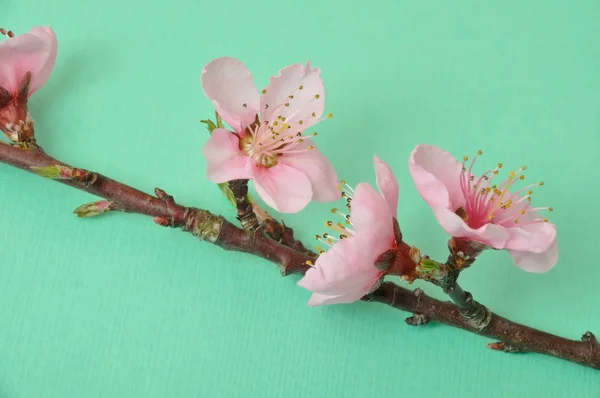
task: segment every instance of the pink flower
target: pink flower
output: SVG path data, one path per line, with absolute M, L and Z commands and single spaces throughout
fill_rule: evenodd
M 335 201 L 339 197 L 336 174 L 330 163 L 311 141 L 316 133 L 304 134 L 304 130 L 323 120 L 324 102 L 324 91 L 319 68 L 311 69 L 309 63 L 291 65 L 281 70 L 278 76 L 270 78 L 269 84 L 259 95 L 251 74 L 241 62 L 233 58 L 223 57 L 212 61 L 204 67 L 201 80 L 205 94 L 212 102 L 216 110 L 235 132 L 220 128 L 214 130 L 202 151 L 207 161 L 207 176 L 212 182 L 221 183 L 236 179 L 252 179 L 259 195 L 269 206 L 283 213 L 294 213 L 304 208 L 311 199 L 323 202 Z
M 465 156 L 461 164 L 447 152 L 434 146 L 418 145 L 409 158 L 409 169 L 418 191 L 423 198 L 430 206 L 436 218 L 446 232 L 452 236 L 483 243 L 493 248 L 507 250 L 511 256 L 515 265 L 529 272 L 546 272 L 554 266 L 558 259 L 558 251 L 555 226 L 540 216 L 539 211 L 552 211 L 551 207 L 532 208 L 530 202 L 532 193 L 531 188 L 535 186 L 542 186 L 543 182 L 526 186 L 514 192 L 510 191 L 516 181 L 524 179 L 522 172 L 526 169 L 525 165 L 516 171 L 510 171 L 507 179 L 500 183 L 491 185 L 503 164 L 501 164 L 477 177 L 472 172 L 475 160 L 483 152 L 479 152 L 467 168 Z
M 50 27 L 35 27 L 28 33 L 17 36 L 0 28 L 0 32 L 7 37 L 4 41 L 0 42 L 0 129 L 10 138 L 16 142 L 20 130 L 33 126 L 27 111 L 27 99 L 45 83 L 52 71 L 57 55 L 57 41 L 54 33 Z
M 355 191 L 344 183 L 342 195 L 347 198 L 350 213 L 346 215 L 334 209 L 331 211 L 344 217 L 344 222 L 335 224 L 329 220 L 326 224 L 332 229 L 341 234 L 339 239 L 329 234 L 316 237 L 332 247 L 321 254 L 314 265 L 297 284 L 302 287 L 313 292 L 308 304 L 312 306 L 354 302 L 378 287 L 385 273 L 374 265 L 380 255 L 393 247 L 395 242 L 393 220 L 396 216 L 398 196 L 398 184 L 389 166 L 375 156 L 373 161 L 377 179 L 377 185 L 381 193 L 377 193 L 368 183 L 359 183 Z

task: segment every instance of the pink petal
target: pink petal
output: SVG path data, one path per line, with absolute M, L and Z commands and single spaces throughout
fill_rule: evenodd
M 418 145 L 413 151 L 409 159 L 409 170 L 418 191 L 423 198 L 430 206 L 439 205 L 456 210 L 464 205 L 465 201 L 460 186 L 460 177 L 462 166 L 451 154 L 437 147 L 428 145 Z
M 537 223 L 526 225 L 522 227 L 514 227 L 506 229 L 511 236 L 506 245 L 506 248 L 510 250 L 521 251 L 525 251 L 533 253 L 544 253 L 556 240 L 556 228 L 553 224 L 546 222 L 537 222 Z
M 365 249 L 368 253 L 370 260 L 374 261 L 377 256 L 390 248 L 394 240 L 392 215 L 386 202 L 381 195 L 376 192 L 368 183 L 361 183 L 357 185 L 352 203 L 351 218 L 356 236 L 362 241 L 367 242 Z
M 29 95 L 32 94 L 44 84 L 51 73 L 54 66 L 57 54 L 57 42 L 56 37 L 52 29 L 48 27 L 34 27 L 30 32 L 10 38 L 6 39 L 0 43 L 0 86 L 4 87 L 14 93 L 23 77 L 27 72 L 31 72 L 32 76 L 29 89 Z
M 311 200 L 313 193 L 310 180 L 304 173 L 292 167 L 282 163 L 280 163 L 275 166 L 270 168 L 258 167 L 254 167 L 254 185 L 257 192 L 267 205 L 282 213 L 295 213 L 303 209 Z
M 434 214 L 437 220 L 445 231 L 450 235 L 454 237 L 462 237 L 487 244 L 492 247 L 497 249 L 501 249 L 505 248 L 506 243 L 509 238 L 509 233 L 506 228 L 493 224 L 487 224 L 477 229 L 473 229 L 466 224 L 463 219 L 447 208 L 441 205 L 431 207 Z
M 270 78 L 269 85 L 265 88 L 266 92 L 261 97 L 261 113 L 262 119 L 271 122 L 280 116 L 285 118 L 285 123 L 290 125 L 293 133 L 301 131 L 316 123 L 323 113 L 325 96 L 319 68 L 310 69 L 310 62 L 305 65 L 297 64 L 289 66 L 281 70 L 279 75 Z
M 280 163 L 285 164 L 305 174 L 311 183 L 313 194 L 312 200 L 322 202 L 330 202 L 339 200 L 340 196 L 340 192 L 337 188 L 337 174 L 329 161 L 314 145 L 311 140 L 307 140 L 293 148 L 295 150 L 304 149 L 311 145 L 313 149 L 295 153 L 285 154 L 279 158 Z
M 309 269 L 303 278 L 298 282 L 299 286 L 311 291 L 327 295 L 343 295 L 361 292 L 359 298 L 366 294 L 379 278 L 382 273 L 374 267 L 374 259 L 366 256 L 366 242 L 360 240 L 356 237 L 350 237 L 337 242 L 331 249 L 320 255 L 313 268 Z
M 212 102 L 216 110 L 221 116 L 236 132 L 240 133 L 254 121 L 259 110 L 260 100 L 251 72 L 238 60 L 230 57 L 222 57 L 209 62 L 202 71 L 201 81 L 205 94 Z
M 375 155 L 373 160 L 376 176 L 376 181 L 378 188 L 385 200 L 392 215 L 396 218 L 397 212 L 399 190 L 398 183 L 389 165 L 381 160 Z
M 515 265 L 516 266 L 528 272 L 537 273 L 543 273 L 548 271 L 554 267 L 558 261 L 558 246 L 556 240 L 555 240 L 546 251 L 539 253 L 534 253 L 523 251 L 517 251 L 509 250 L 509 253 L 512 258 Z
M 202 149 L 202 153 L 207 162 L 207 178 L 214 183 L 221 183 L 236 179 L 248 179 L 252 177 L 252 160 L 244 154 L 239 148 L 239 140 L 237 136 L 229 131 L 224 129 L 215 129 L 211 134 L 209 139 Z
M 365 295 L 370 292 L 368 290 L 366 291 L 356 291 L 348 294 L 342 295 L 328 295 L 317 293 L 313 293 L 310 298 L 307 304 L 309 306 L 317 306 L 339 304 L 346 304 L 355 302 L 361 299 Z

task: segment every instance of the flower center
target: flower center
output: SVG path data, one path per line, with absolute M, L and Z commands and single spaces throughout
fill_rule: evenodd
M 274 153 L 267 151 L 262 151 L 261 148 L 262 145 L 255 145 L 255 135 L 247 135 L 240 140 L 240 148 L 246 155 L 250 157 L 255 161 L 257 166 L 262 166 L 268 168 L 275 166 L 277 162 L 278 155 Z
M 246 155 L 250 157 L 256 162 L 257 166 L 272 167 L 276 165 L 280 156 L 308 151 L 314 148 L 312 145 L 306 145 L 305 141 L 317 135 L 316 131 L 307 135 L 300 131 L 292 134 L 291 131 L 292 127 L 286 123 L 286 118 L 282 116 L 277 116 L 277 119 L 271 123 L 264 121 L 260 124 L 256 123 L 250 126 L 245 130 L 246 134 L 240 141 L 240 148 Z M 330 112 L 326 117 L 330 118 L 333 116 Z
M 265 104 L 264 112 L 268 109 L 269 120 L 260 120 L 257 115 L 255 122 L 245 129 L 240 140 L 240 149 L 255 161 L 256 165 L 269 168 L 277 165 L 280 157 L 286 155 L 304 152 L 313 149 L 308 140 L 313 138 L 318 133 L 305 134 L 304 130 L 326 118 L 333 118 L 331 113 L 323 117 L 319 117 L 316 112 L 310 110 L 311 102 L 321 98 L 321 94 L 316 94 L 307 102 L 301 106 L 292 106 L 295 97 L 294 93 L 301 91 L 305 88 L 301 85 L 289 95 L 279 104 Z M 266 94 L 267 90 L 263 88 L 262 95 Z
M 492 181 L 502 167 L 502 163 L 498 163 L 495 168 L 487 171 L 477 178 L 472 174 L 472 169 L 477 157 L 483 154 L 480 149 L 467 169 L 466 164 L 468 157 L 463 158 L 463 165 L 460 177 L 460 186 L 465 199 L 465 206 L 456 210 L 456 214 L 460 216 L 472 228 L 478 228 L 486 224 L 491 223 L 505 227 L 518 227 L 540 222 L 547 222 L 548 218 L 541 218 L 537 212 L 544 210 L 553 211 L 553 207 L 545 207 L 531 208 L 531 203 L 532 187 L 545 185 L 541 181 L 524 187 L 513 193 L 510 190 L 514 183 L 526 177 L 521 173 L 527 169 L 525 165 L 515 171 L 510 171 L 507 178 L 501 183 L 492 185 Z

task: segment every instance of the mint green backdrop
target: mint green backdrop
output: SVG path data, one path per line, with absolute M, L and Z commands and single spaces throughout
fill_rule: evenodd
M 371 163 L 374 152 L 394 168 L 400 183 L 399 217 L 406 239 L 437 259 L 446 256 L 446 237 L 412 185 L 406 166 L 409 153 L 417 143 L 437 144 L 460 156 L 484 149 L 479 169 L 503 161 L 507 168 L 528 165 L 527 180 L 544 180 L 547 185 L 536 191 L 535 204 L 554 206 L 551 218 L 558 225 L 561 254 L 559 265 L 547 275 L 528 274 L 514 268 L 506 252 L 487 253 L 463 276 L 463 286 L 500 314 L 575 339 L 588 329 L 600 333 L 598 242 L 600 90 L 600 4 L 596 1 L 428 1 L 380 0 L 352 3 L 338 0 L 157 1 L 2 0 L 0 25 L 23 33 L 36 24 L 53 25 L 59 40 L 59 57 L 51 80 L 30 100 L 40 143 L 60 159 L 98 171 L 149 192 L 158 185 L 186 204 L 204 207 L 233 219 L 233 211 L 204 177 L 205 164 L 200 152 L 208 134 L 199 120 L 211 115 L 211 106 L 202 93 L 198 79 L 203 64 L 220 55 L 238 56 L 253 72 L 260 87 L 283 66 L 308 60 L 323 68 L 328 110 L 335 117 L 319 126 L 318 146 L 330 157 L 341 177 L 353 183 L 374 180 Z M 412 328 L 404 324 L 405 314 L 378 304 L 361 303 L 323 308 L 307 308 L 309 293 L 295 286 L 298 277 L 281 278 L 275 266 L 262 260 L 200 243 L 179 231 L 156 227 L 147 216 L 115 214 L 90 220 L 75 219 L 71 210 L 94 197 L 0 164 L 0 398 L 309 397 L 501 397 L 600 397 L 600 372 L 539 355 L 507 355 L 484 348 L 489 340 L 441 325 Z M 312 204 L 302 214 L 284 217 L 306 240 L 321 231 L 330 206 Z

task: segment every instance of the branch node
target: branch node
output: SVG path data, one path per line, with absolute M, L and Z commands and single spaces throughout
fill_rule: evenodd
M 168 205 L 166 206 L 169 207 L 175 204 L 174 198 L 163 190 L 159 188 L 155 188 L 154 191 L 156 197 Z
M 430 320 L 426 315 L 418 313 L 413 314 L 415 315 L 409 317 L 405 319 L 405 321 L 408 325 L 415 326 L 419 326 L 428 324 Z
M 500 342 L 496 342 L 487 344 L 487 348 L 498 351 L 502 351 L 508 353 L 519 353 L 524 351 L 524 349 L 511 344 L 505 342 L 499 341 Z
M 104 213 L 112 211 L 126 211 L 123 207 L 115 202 L 110 201 L 106 200 L 97 201 L 84 204 L 76 208 L 73 212 L 77 217 L 84 218 L 90 218 L 98 215 Z
M 78 183 L 86 187 L 93 185 L 98 180 L 98 174 L 82 169 L 56 164 L 52 165 L 46 166 L 31 166 L 31 170 L 36 174 L 42 177 L 55 180 L 70 180 Z
M 165 227 L 173 227 L 173 219 L 169 217 L 159 216 L 155 217 L 153 217 L 153 222 L 157 224 L 158 225 Z
M 488 308 L 476 301 L 472 300 L 472 296 L 471 298 L 472 303 L 471 308 L 467 309 L 459 309 L 460 312 L 470 325 L 480 332 L 484 330 L 490 323 L 492 318 L 492 312 Z
M 597 345 L 599 344 L 596 337 L 595 336 L 592 332 L 588 331 L 586 331 L 582 337 L 582 339 L 581 337 L 582 342 L 588 342 L 592 344 L 593 345 Z
M 189 232 L 201 240 L 206 241 L 214 244 L 219 238 L 224 221 L 223 217 L 215 215 L 205 210 L 193 208 L 187 208 L 184 217 L 185 223 L 182 227 L 182 231 Z

